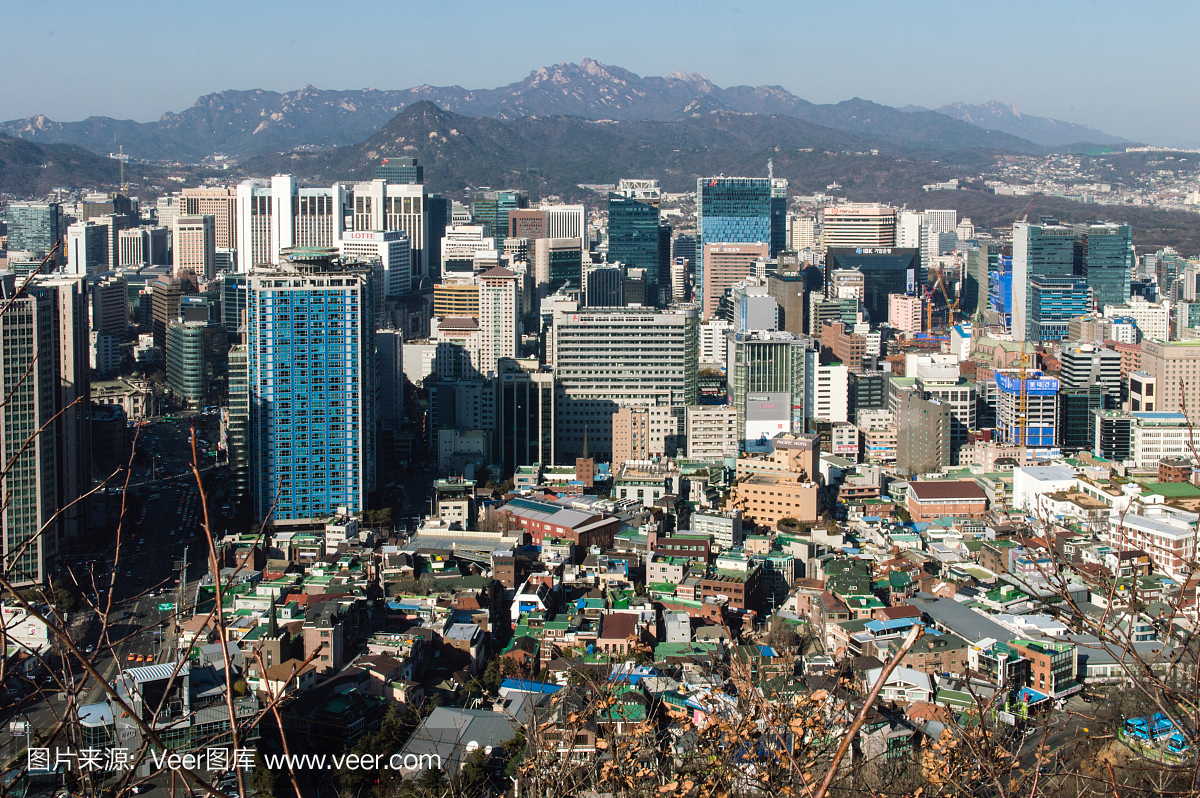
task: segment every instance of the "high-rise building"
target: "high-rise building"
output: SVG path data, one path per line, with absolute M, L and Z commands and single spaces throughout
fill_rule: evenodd
M 728 370 L 728 388 L 730 404 L 737 411 L 737 439 L 742 450 L 769 451 L 771 438 L 781 432 L 803 432 L 806 418 L 806 357 L 810 354 L 811 340 L 786 332 L 748 331 L 740 333 L 732 332 L 727 334 Z
M 967 249 L 967 260 L 965 274 L 963 295 L 960 310 L 965 318 L 970 319 L 981 318 L 990 286 L 989 253 L 992 245 L 987 242 L 981 242 Z
M 805 411 L 808 419 L 829 422 L 847 422 L 849 405 L 848 387 L 849 381 L 849 370 L 845 364 L 837 363 L 822 363 L 818 351 L 809 350 L 805 354 Z
M 365 511 L 376 477 L 376 377 L 371 270 L 361 265 L 339 263 L 335 249 L 284 249 L 278 268 L 257 268 L 249 274 L 247 289 L 247 392 L 249 396 L 250 487 L 256 519 L 274 523 L 325 517 L 344 507 L 352 513 Z
M 174 397 L 188 407 L 200 408 L 219 403 L 226 391 L 228 364 L 228 337 L 223 326 L 215 319 L 186 321 L 178 319 L 168 324 L 165 356 L 167 382 Z
M 707 303 L 706 270 L 704 247 L 710 244 L 766 244 L 769 256 L 784 248 L 786 235 L 786 203 L 787 181 L 773 178 L 738 178 L 715 177 L 697 179 L 697 254 L 695 283 L 699 300 Z
M 413 283 L 412 252 L 407 234 L 400 230 L 382 231 L 344 231 L 334 245 L 344 259 L 363 262 L 378 261 L 381 269 L 381 291 L 374 292 L 380 297 L 398 297 L 410 291 Z
M 500 359 L 496 393 L 497 413 L 496 433 L 497 441 L 497 457 L 506 475 L 511 474 L 519 467 L 537 464 L 552 464 L 556 462 L 554 453 L 555 435 L 555 379 L 553 373 L 539 368 L 536 363 L 511 359 Z
M 1139 298 L 1132 298 L 1126 303 L 1119 306 L 1108 305 L 1103 308 L 1104 316 L 1111 319 L 1130 319 L 1135 325 L 1142 339 L 1149 338 L 1167 340 L 1169 336 L 1170 305 L 1166 304 L 1151 303 Z
M 248 380 L 249 374 L 248 349 L 245 344 L 237 344 L 230 348 L 228 355 L 229 406 L 221 414 L 228 447 L 231 478 L 231 495 L 234 500 L 239 500 L 250 493 L 250 396 Z
M 848 373 L 848 399 L 849 403 L 848 414 L 852 419 L 861 411 L 887 409 L 889 405 L 888 400 L 888 375 L 882 371 L 864 371 Z
M 1085 390 L 1096 384 L 1100 384 L 1108 409 L 1114 409 L 1120 406 L 1122 387 L 1122 356 L 1113 349 L 1091 343 L 1080 343 L 1072 345 L 1064 345 L 1060 356 L 1061 364 L 1060 378 L 1062 390 Z
M 1132 452 L 1132 439 L 1133 417 L 1127 413 L 1115 410 L 1094 410 L 1090 428 L 1093 434 L 1093 438 L 1091 451 L 1097 456 L 1110 461 L 1121 463 L 1130 459 Z
M 1012 256 L 998 255 L 997 260 L 997 268 L 990 272 L 988 306 L 999 318 L 999 323 L 1012 329 L 1013 313 L 1013 281 Z
M 919 355 L 910 353 L 906 360 L 906 374 L 915 381 L 914 386 L 924 399 L 935 399 L 944 403 L 950 408 L 951 415 L 949 444 L 951 464 L 958 464 L 960 451 L 968 442 L 970 433 L 977 428 L 977 415 L 978 397 L 975 383 L 966 377 L 961 376 L 956 355 Z
M 17 202 L 7 204 L 5 215 L 8 230 L 7 249 L 11 251 L 27 251 L 32 253 L 35 258 L 45 257 L 66 234 L 61 205 L 56 202 Z M 54 260 L 58 263 L 63 263 L 66 259 L 61 250 Z
M 438 318 L 455 317 L 468 317 L 479 318 L 479 286 L 474 281 L 468 282 L 456 282 L 440 282 L 434 289 L 434 302 L 433 315 Z
M 383 158 L 375 170 L 374 179 L 382 179 L 390 185 L 411 184 L 423 184 L 423 166 L 419 165 L 416 158 Z
M 822 326 L 820 340 L 823 360 L 840 363 L 846 366 L 849 372 L 863 372 L 863 359 L 866 349 L 866 341 L 864 337 L 856 334 L 841 321 L 825 321 Z
M 794 216 L 789 218 L 788 243 L 788 249 L 795 251 L 817 248 L 817 229 L 815 217 L 807 216 Z
M 923 398 L 919 390 L 905 390 L 900 393 L 899 411 L 896 424 L 896 464 L 901 473 L 912 475 L 938 472 L 951 464 L 950 432 L 951 416 L 949 405 L 939 400 Z
M 482 191 L 475 194 L 472 207 L 472 213 L 475 224 L 483 225 L 487 230 L 486 235 L 497 239 L 500 245 L 507 236 L 509 228 L 508 213 L 512 210 L 528 208 L 528 196 L 525 191 L 515 190 L 504 190 L 502 191 Z
M 81 221 L 72 224 L 67 228 L 66 242 L 65 273 L 88 276 L 107 271 L 109 260 L 108 247 L 111 234 L 109 227 L 92 221 Z
M 620 263 L 630 268 L 641 268 L 646 270 L 649 280 L 657 292 L 660 267 L 659 234 L 659 195 L 657 181 L 636 181 L 622 180 L 618 190 L 608 194 L 608 246 L 607 259 L 609 263 Z
M 91 301 L 91 331 L 104 332 L 116 335 L 124 335 L 128 326 L 128 311 L 127 284 L 125 278 L 114 276 L 106 276 L 90 283 Z
M 341 184 L 328 188 L 301 188 L 293 175 L 277 175 L 269 180 L 246 180 L 237 186 L 237 244 L 239 270 L 246 272 L 259 265 L 275 265 L 280 263 L 280 250 L 293 247 L 332 247 L 342 234 L 347 208 L 347 192 Z M 387 229 L 381 225 L 365 229 Z M 359 217 L 355 214 L 356 230 Z
M 1094 444 L 1095 432 L 1093 425 L 1095 419 L 1094 412 L 1104 409 L 1104 388 L 1100 383 L 1081 388 L 1062 388 L 1058 395 L 1057 446 L 1065 452 L 1091 451 Z
M 175 221 L 172 250 L 173 254 L 173 271 L 175 276 L 180 277 L 186 272 L 191 274 L 204 281 L 211 280 L 215 275 L 215 250 L 216 244 L 215 217 L 208 215 L 178 215 Z
M 483 225 L 470 225 L 466 226 L 453 226 L 446 228 L 441 248 L 442 258 L 439 271 L 441 280 L 454 276 L 470 276 L 474 274 L 475 253 L 482 251 L 494 251 L 497 245 L 496 239 L 485 235 L 486 229 Z
M 1067 338 L 1070 320 L 1087 312 L 1090 304 L 1089 282 L 1082 278 L 1067 276 L 1035 276 L 1028 282 L 1031 341 L 1061 341 Z
M 704 263 L 703 308 L 702 318 L 706 320 L 714 315 L 722 298 L 730 287 L 754 273 L 756 261 L 766 260 L 769 256 L 769 243 L 757 243 L 730 244 L 722 243 L 705 243 L 702 259 Z
M 1041 371 L 1030 370 L 1026 372 L 1023 402 L 1025 406 L 1025 429 L 1023 437 L 1020 428 L 1022 396 L 1020 373 L 1012 370 L 996 370 L 995 377 L 998 392 L 997 429 L 1002 442 L 1023 445 L 1029 449 L 1052 449 L 1056 443 L 1055 426 L 1057 422 L 1059 381 L 1053 378 L 1046 378 Z
M 1090 223 L 1073 225 L 1083 277 L 1091 289 L 1095 308 L 1101 309 L 1108 305 L 1121 305 L 1128 301 L 1134 261 L 1134 251 L 1131 226 L 1111 223 Z M 1160 287 L 1166 292 L 1174 281 L 1172 276 L 1167 283 L 1160 283 Z
M 434 209 L 444 212 L 443 203 L 435 202 L 427 195 L 425 185 L 418 183 L 392 183 L 378 178 L 368 183 L 355 184 L 353 194 L 353 230 L 357 232 L 400 231 L 407 235 L 412 269 L 411 284 L 415 289 L 423 276 L 433 280 L 436 264 L 430 260 L 438 246 L 445 226 L 439 229 L 432 216 Z M 304 245 L 327 246 L 313 243 Z
M 836 270 L 856 269 L 862 273 L 864 282 L 863 303 L 873 325 L 877 325 L 888 319 L 888 295 L 893 294 L 915 294 L 922 284 L 920 271 L 919 250 L 883 247 L 877 248 L 862 247 L 848 248 L 831 247 L 827 246 L 825 260 L 827 295 L 831 296 L 829 279 Z
M 896 232 L 896 209 L 875 204 L 849 203 L 843 205 L 827 207 L 822 212 L 822 224 L 821 241 L 824 248 L 866 248 L 873 249 L 897 247 Z
M 738 409 L 732 405 L 697 405 L 687 407 L 685 416 L 687 457 L 693 460 L 720 460 L 724 458 L 737 456 L 740 448 L 738 429 Z
M 589 249 L 589 238 L 587 206 L 583 205 L 548 205 L 544 204 L 538 209 L 546 213 L 546 238 L 575 238 L 580 240 L 585 251 Z
M 380 442 L 391 446 L 393 452 L 397 450 L 397 436 L 404 422 L 405 390 L 405 381 L 403 357 L 404 344 L 402 331 L 394 329 L 377 329 L 375 334 L 378 395 L 377 416 L 380 427 L 386 437 Z
M 623 296 L 623 269 L 612 266 L 591 269 L 587 275 L 584 306 L 589 307 L 619 307 L 624 305 Z
M 496 374 L 498 361 L 502 358 L 517 358 L 520 337 L 519 304 L 519 275 L 501 266 L 480 274 L 479 303 L 480 355 L 479 372 L 484 375 Z
M 754 330 L 778 331 L 779 311 L 776 300 L 769 295 L 766 280 L 755 277 L 751 277 L 746 280 L 736 283 L 729 289 L 732 303 L 732 321 L 734 329 L 739 332 Z
M 679 415 L 698 398 L 697 367 L 697 311 L 689 307 L 666 311 L 628 308 L 591 308 L 575 312 L 559 312 L 554 316 L 553 339 L 554 374 L 557 381 L 555 457 L 567 463 L 582 455 L 586 441 L 588 452 L 607 456 L 612 450 L 611 418 L 618 406 L 663 405 L 678 408 Z
M 562 290 L 571 291 L 578 290 L 582 287 L 583 254 L 580 240 L 573 238 L 541 238 L 533 240 L 532 255 L 535 283 L 539 286 L 546 286 L 545 290 L 547 294 Z
M 808 320 L 809 296 L 814 292 L 823 292 L 823 279 L 820 268 L 810 267 L 802 270 L 781 270 L 768 274 L 767 282 L 769 294 L 776 300 L 780 313 L 779 328 L 798 336 L 806 335 L 809 329 Z
M 1141 369 L 1153 378 L 1159 392 L 1157 410 L 1184 413 L 1193 421 L 1200 420 L 1200 341 L 1167 341 L 1159 339 L 1147 339 L 1142 342 Z
M 212 216 L 214 220 L 215 248 L 228 249 L 237 248 L 237 189 L 229 187 L 201 187 L 199 188 L 185 188 L 180 192 L 173 215 L 202 216 Z M 170 229 L 174 229 L 173 219 L 165 221 L 160 218 L 158 223 Z
M 84 502 L 79 501 L 91 487 L 89 342 L 86 279 L 80 276 L 37 277 L 18 294 L 19 282 L 12 273 L 0 275 L 0 296 L 6 304 L 0 331 L 0 352 L 3 356 L 0 385 L 5 401 L 0 404 L 0 449 L 5 459 L 4 475 L 0 478 L 2 546 L 10 580 L 17 586 L 48 582 L 55 558 L 68 540 L 80 539 L 84 531 Z
M 1075 231 L 1070 227 L 1059 224 L 1053 220 L 1044 220 L 1042 224 L 1019 222 L 1013 224 L 1012 294 L 1013 308 L 1012 331 L 1017 340 L 1034 340 L 1037 332 L 1033 315 L 1031 283 L 1035 277 L 1071 277 L 1074 273 L 1075 251 Z
M 179 317 L 180 302 L 183 296 L 197 293 L 197 285 L 191 274 L 186 272 L 180 277 L 166 278 L 154 281 L 147 286 L 151 289 L 151 325 L 155 362 L 165 366 L 166 338 L 168 325 Z
M 118 235 L 118 266 L 124 268 L 141 268 L 146 266 L 167 264 L 169 245 L 169 230 L 164 227 L 142 227 L 119 230 Z
M 676 456 L 680 447 L 680 411 L 670 406 L 638 406 L 621 406 L 612 416 L 612 468 L 615 475 L 627 461 L 644 461 L 666 456 Z
M 537 209 L 518 209 L 509 211 L 508 220 L 509 224 L 507 236 L 511 238 L 537 239 L 547 237 L 548 217 L 548 211 Z

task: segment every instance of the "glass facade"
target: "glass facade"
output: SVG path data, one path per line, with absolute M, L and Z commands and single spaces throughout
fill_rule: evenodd
M 1053 340 L 1062 341 L 1068 337 L 1068 323 L 1070 319 L 1087 313 L 1089 309 L 1089 281 L 1082 278 L 1070 277 L 1052 277 L 1038 276 L 1030 280 L 1030 309 L 1032 340 L 1039 341 Z
M 13 203 L 8 205 L 6 212 L 6 218 L 8 233 L 7 250 L 14 251 L 48 252 L 66 233 L 59 203 Z
M 920 251 L 916 248 L 848 248 L 828 248 L 825 260 L 825 271 L 827 283 L 834 271 L 842 269 L 857 269 L 862 272 L 864 279 L 864 295 L 863 304 L 874 326 L 888 320 L 888 295 L 893 294 L 909 294 L 917 291 L 920 284 Z
M 383 179 L 389 184 L 423 184 L 423 167 L 418 164 L 416 158 L 386 158 L 375 168 L 374 179 Z
M 580 290 L 582 281 L 582 251 L 576 248 L 564 249 L 556 249 L 552 248 L 548 250 L 549 268 L 549 284 L 551 293 L 560 289 L 573 290 Z
M 786 241 L 786 181 L 767 178 L 738 178 L 717 177 L 697 179 L 697 195 L 698 239 L 695 243 L 696 257 L 696 271 L 695 282 L 698 300 L 703 302 L 704 267 L 703 262 L 703 246 L 707 243 L 768 243 L 772 255 L 783 249 Z
M 1092 290 L 1096 309 L 1102 312 L 1106 305 L 1122 305 L 1127 303 L 1130 295 L 1131 279 L 1134 262 L 1134 252 L 1131 227 L 1127 225 L 1106 224 L 1086 225 L 1076 225 L 1077 242 L 1082 266 L 1082 275 Z M 1164 292 L 1170 291 L 1172 281 L 1160 285 Z
M 657 206 L 617 193 L 608 193 L 608 263 L 619 262 L 631 268 L 645 268 L 649 279 L 657 281 L 659 276 L 659 210 Z
M 185 322 L 175 321 L 167 328 L 166 361 L 167 382 L 173 394 L 188 406 L 194 408 L 216 404 L 224 393 L 227 372 L 228 338 L 224 328 L 214 321 L 200 322 Z
M 991 309 L 1002 316 L 1002 323 L 1006 326 L 1011 326 L 1013 301 L 1012 278 L 1012 257 L 1000 256 L 997 269 L 990 272 L 989 304 Z
M 1064 451 L 1092 450 L 1095 436 L 1094 419 L 1093 411 L 1102 409 L 1104 397 L 1103 387 L 1098 384 L 1086 388 L 1061 390 L 1059 394 L 1059 418 L 1057 428 L 1058 439 L 1057 446 Z
M 524 191 L 485 191 L 476 195 L 473 203 L 472 212 L 475 224 L 486 225 L 485 237 L 495 237 L 497 246 L 501 248 L 509 232 L 508 211 L 528 207 L 528 198 Z
M 1050 220 L 1040 225 L 1018 223 L 1014 225 L 1013 284 L 1013 300 L 1021 317 L 1019 321 L 1023 326 L 1023 340 L 1029 340 L 1036 332 L 1030 287 L 1033 280 L 1039 277 L 1070 277 L 1077 274 L 1076 266 L 1077 258 L 1074 229 Z
M 251 274 L 248 283 L 247 391 L 249 396 L 250 479 L 256 518 L 295 519 L 324 517 L 344 506 L 352 512 L 363 511 L 375 478 L 374 335 L 371 320 L 371 287 L 368 270 L 331 267 L 328 263 L 306 272 L 269 271 Z

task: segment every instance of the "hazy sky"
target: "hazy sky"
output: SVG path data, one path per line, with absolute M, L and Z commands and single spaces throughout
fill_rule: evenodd
M 61 122 L 97 115 L 148 121 L 187 108 L 202 94 L 227 89 L 363 88 L 398 89 L 424 84 L 490 88 L 521 80 L 536 67 L 589 57 L 645 75 L 700 71 L 719 86 L 777 84 L 814 103 L 836 102 L 856 96 L 894 106 L 999 100 L 1015 103 L 1019 111 L 1090 125 L 1108 133 L 1157 144 L 1200 146 L 1200 90 L 1193 41 L 1200 15 L 1197 2 L 1121 3 L 1092 0 L 987 3 L 910 0 L 906 2 L 751 2 L 747 0 L 602 0 L 598 2 L 393 2 L 228 1 L 99 3 L 65 0 L 52 4 L 5 0 L 0 16 L 6 34 L 0 70 L 0 120 L 42 113 Z

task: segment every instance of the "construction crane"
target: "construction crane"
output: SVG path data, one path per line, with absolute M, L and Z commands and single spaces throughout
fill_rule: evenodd
M 956 322 L 956 314 L 958 310 L 961 299 L 961 297 L 956 297 L 952 302 L 944 283 L 941 269 L 935 270 L 936 280 L 936 284 L 947 304 L 947 327 L 953 327 Z
M 1017 222 L 1026 222 L 1028 218 L 1028 215 L 1038 197 L 1042 195 L 1041 192 L 1035 192 L 1019 218 L 1014 221 Z

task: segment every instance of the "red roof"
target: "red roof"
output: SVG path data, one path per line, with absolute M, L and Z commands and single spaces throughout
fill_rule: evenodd
M 633 615 L 624 613 L 615 613 L 602 616 L 602 627 L 599 638 L 625 640 L 636 632 L 636 619 Z
M 927 481 L 913 481 L 908 484 L 919 501 L 930 501 L 956 499 L 968 499 L 986 501 L 986 494 L 974 480 L 931 480 Z

